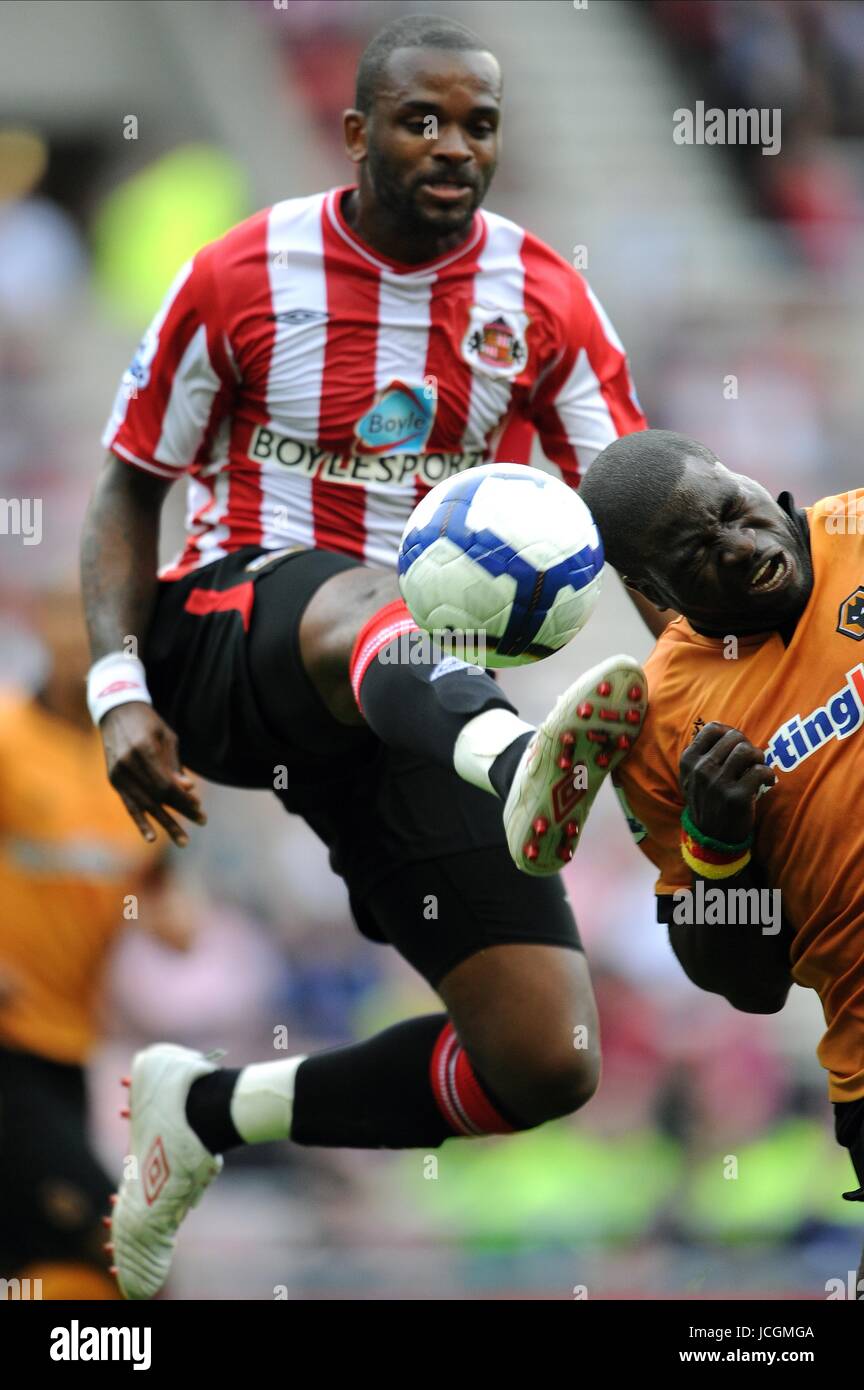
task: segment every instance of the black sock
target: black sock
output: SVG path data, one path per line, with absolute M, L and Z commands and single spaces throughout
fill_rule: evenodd
M 360 684 L 360 700 L 365 720 L 382 742 L 391 747 L 417 753 L 452 770 L 455 744 L 465 725 L 479 714 L 496 707 L 518 713 L 488 673 L 449 656 L 442 657 L 429 635 L 415 630 L 383 647 L 368 665 Z
M 213 1154 L 220 1154 L 245 1142 L 236 1129 L 231 1118 L 230 1105 L 236 1081 L 240 1073 L 237 1069 L 220 1068 L 195 1080 L 190 1088 L 186 1105 L 186 1117 L 191 1127 L 205 1147 Z
M 431 1054 L 448 1016 L 441 1014 L 404 1021 L 361 1043 L 330 1049 L 306 1058 L 296 1072 L 291 1139 L 307 1145 L 357 1147 L 437 1147 L 451 1133 L 434 1099 L 428 1076 Z M 230 1104 L 240 1070 L 220 1069 L 194 1080 L 187 1099 L 186 1118 L 201 1142 L 216 1155 L 245 1143 L 231 1120 Z
M 510 1132 L 527 1127 L 512 1111 L 506 1109 L 463 1052 L 445 1013 L 408 1019 L 363 1042 L 313 1055 L 303 1062 L 296 1072 L 292 1139 L 303 1145 L 389 1149 L 436 1148 L 451 1135 Z M 440 1104 L 444 1093 L 450 1098 L 445 1105 Z
M 533 736 L 533 731 L 526 731 L 523 735 L 519 736 L 495 758 L 489 770 L 489 778 L 496 792 L 502 800 L 506 800 L 515 773 L 527 745 Z
M 435 1100 L 429 1078 L 430 1058 L 448 1017 L 444 1013 L 405 1020 L 364 1041 L 312 1055 L 301 1064 L 296 1075 L 291 1139 L 301 1144 L 334 1147 L 386 1148 L 438 1147 L 453 1132 L 444 1119 Z
M 307 1057 L 296 1069 L 291 1139 L 306 1146 L 372 1148 L 437 1148 L 446 1138 L 465 1131 L 447 1121 L 436 1099 L 432 1074 L 433 1053 L 448 1028 L 448 1016 L 442 1013 L 405 1020 L 362 1042 L 331 1049 Z M 221 1153 L 244 1142 L 231 1121 L 230 1106 L 239 1071 L 222 1069 L 197 1079 L 190 1089 L 186 1110 L 187 1120 L 204 1145 L 213 1153 Z M 469 1063 L 473 1095 L 481 1094 L 510 1130 L 526 1127 L 501 1102 Z M 488 1125 L 488 1105 L 471 1132 L 503 1132 Z

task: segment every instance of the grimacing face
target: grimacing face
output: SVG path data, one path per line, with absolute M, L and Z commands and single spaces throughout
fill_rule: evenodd
M 733 473 L 716 460 L 712 464 L 697 455 L 689 455 L 681 481 L 651 531 L 646 548 L 644 579 L 632 581 L 652 602 L 678 609 L 698 627 L 733 633 L 766 631 L 791 621 L 804 609 L 812 588 L 812 568 L 808 548 L 793 523 L 763 486 L 748 477 Z
M 466 233 L 475 212 L 484 199 L 496 168 L 499 145 L 501 75 L 497 60 L 488 52 L 422 48 L 395 50 L 378 87 L 373 110 L 367 118 L 355 112 L 346 116 L 346 132 L 353 157 L 363 164 L 378 203 L 405 225 L 433 234 Z

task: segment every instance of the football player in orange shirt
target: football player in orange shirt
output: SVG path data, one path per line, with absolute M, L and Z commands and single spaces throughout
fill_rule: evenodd
M 137 908 L 137 922 L 177 949 L 189 944 L 182 901 L 168 882 L 160 854 L 142 841 L 106 779 L 101 741 L 90 719 L 85 696 L 86 647 L 80 602 L 74 593 L 46 594 L 39 604 L 38 625 L 51 662 L 37 694 L 11 689 L 0 691 L 0 1278 L 6 1298 L 109 1299 L 119 1297 L 102 1246 L 107 1237 L 101 1220 L 113 1187 L 91 1149 L 87 1128 L 85 1063 L 98 1034 L 101 973 L 117 933 Z
M 764 1013 L 781 1009 L 793 981 L 819 991 L 827 1027 L 817 1053 L 828 1074 L 838 1141 L 849 1148 L 860 1187 L 848 1199 L 864 1201 L 864 818 L 859 813 L 864 793 L 864 493 L 827 497 L 802 511 L 787 492 L 776 501 L 758 482 L 727 470 L 708 448 L 675 433 L 655 430 L 619 439 L 598 456 L 582 486 L 611 562 L 628 585 L 659 608 L 674 608 L 682 615 L 667 625 L 646 665 L 650 709 L 642 737 L 615 776 L 634 835 L 657 868 L 658 918 L 668 924 L 672 947 L 691 980 L 743 1010 Z

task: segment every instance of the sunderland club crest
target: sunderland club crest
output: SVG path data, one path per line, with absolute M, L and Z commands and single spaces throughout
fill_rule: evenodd
M 472 367 L 493 376 L 515 377 L 524 369 L 528 355 L 525 335 L 529 318 L 525 314 L 498 310 L 476 305 L 471 308 L 468 328 L 462 346 L 462 354 Z

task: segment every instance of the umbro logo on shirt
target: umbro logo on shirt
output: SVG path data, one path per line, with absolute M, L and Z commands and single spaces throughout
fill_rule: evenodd
M 324 322 L 329 318 L 328 314 L 324 311 L 300 308 L 270 314 L 271 320 L 294 326 Z

